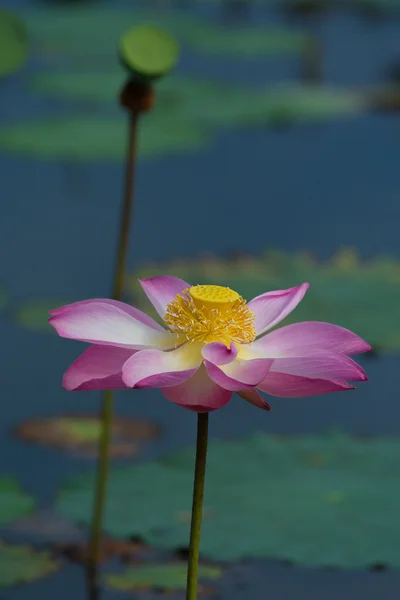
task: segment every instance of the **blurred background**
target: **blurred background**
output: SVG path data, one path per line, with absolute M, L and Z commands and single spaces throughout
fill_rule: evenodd
M 191 282 L 228 284 L 249 299 L 260 292 L 311 281 L 311 289 L 292 319 L 329 321 L 352 329 L 373 344 L 375 352 L 361 361 L 371 380 L 350 394 L 295 400 L 271 398 L 272 412 L 264 415 L 237 398 L 211 418 L 212 440 L 245 440 L 255 433 L 300 434 L 311 443 L 316 433 L 333 453 L 342 442 L 330 437 L 332 430 L 366 439 L 396 439 L 400 431 L 397 374 L 400 343 L 399 128 L 400 86 L 399 4 L 394 0 L 118 0 L 11 0 L 0 4 L 0 165 L 1 187 L 0 228 L 0 325 L 3 350 L 0 470 L 0 583 L 6 599 L 85 597 L 84 578 L 76 563 L 54 557 L 54 544 L 76 543 L 85 533 L 75 525 L 86 519 L 61 503 L 59 512 L 53 503 L 71 476 L 93 473 L 98 424 L 95 417 L 100 405 L 99 393 L 71 394 L 61 388 L 62 373 L 84 348 L 78 343 L 59 339 L 47 324 L 47 310 L 80 299 L 110 296 L 118 235 L 127 133 L 127 113 L 119 106 L 118 94 L 127 76 L 117 58 L 118 39 L 128 27 L 145 22 L 162 26 L 180 41 L 181 55 L 176 71 L 156 83 L 156 108 L 140 120 L 138 163 L 125 298 L 145 310 L 149 308 L 136 283 L 137 276 L 173 273 Z M 339 481 L 360 481 L 364 497 L 381 488 L 389 505 L 351 506 L 351 515 L 360 523 L 352 538 L 359 551 L 346 553 L 348 538 L 337 539 L 332 560 L 315 560 L 338 526 L 333 516 L 323 541 L 315 532 L 301 542 L 288 537 L 285 552 L 242 546 L 247 531 L 240 529 L 237 555 L 211 591 L 224 599 L 299 598 L 397 598 L 399 584 L 398 518 L 391 510 L 400 499 L 400 490 L 392 471 L 370 466 L 376 456 L 398 457 L 396 441 L 383 451 L 371 446 Z M 152 460 L 195 443 L 195 416 L 165 401 L 158 391 L 118 392 L 114 455 L 116 463 L 131 464 L 133 459 Z M 374 520 L 374 533 L 361 539 L 371 513 L 382 515 Z M 146 598 L 162 596 L 161 590 L 140 593 Z M 311 506 L 305 502 L 303 517 L 313 518 Z M 231 520 L 240 519 L 240 500 Z M 105 597 L 120 593 L 106 586 Z

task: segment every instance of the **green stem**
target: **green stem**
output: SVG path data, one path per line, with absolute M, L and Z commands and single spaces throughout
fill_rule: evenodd
M 206 465 L 208 434 L 208 413 L 198 413 L 196 457 L 193 497 L 193 498 L 188 566 L 187 581 L 186 600 L 196 600 L 197 596 L 197 590 L 198 568 L 200 544 L 202 513 Z
M 102 525 L 108 476 L 109 458 L 109 452 L 113 411 L 113 391 L 107 389 L 104 393 L 102 409 L 102 428 L 99 443 L 99 450 L 96 479 L 96 483 L 91 530 L 88 566 L 95 571 L 99 562 Z M 130 112 L 130 119 L 126 166 L 123 204 L 121 216 L 119 237 L 113 285 L 113 299 L 120 300 L 123 291 L 125 267 L 129 237 L 129 229 L 133 205 L 133 196 L 135 165 L 135 151 L 138 114 Z

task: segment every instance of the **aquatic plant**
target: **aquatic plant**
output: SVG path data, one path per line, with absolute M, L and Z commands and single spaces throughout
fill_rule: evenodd
M 333 322 L 358 333 L 362 337 L 370 342 L 378 352 L 392 352 L 400 350 L 400 314 L 398 308 L 400 301 L 400 262 L 394 258 L 379 256 L 365 261 L 353 248 L 340 248 L 329 260 L 319 260 L 307 251 L 291 253 L 269 249 L 259 256 L 240 255 L 224 258 L 211 256 L 176 259 L 169 262 L 143 265 L 127 278 L 127 292 L 133 303 L 142 310 L 146 310 L 147 301 L 137 280 L 154 276 L 163 271 L 182 279 L 196 282 L 207 281 L 212 284 L 217 284 L 233 287 L 244 297 L 252 297 L 260 294 L 266 289 L 286 289 L 292 282 L 309 281 L 312 287 L 306 301 L 300 304 L 296 312 L 297 321 L 315 320 Z M 293 323 L 293 315 L 288 315 L 284 324 Z M 44 311 L 41 317 L 42 328 L 45 322 Z M 150 316 L 158 318 L 156 311 L 152 311 Z M 380 310 L 384 301 L 386 310 Z
M 28 57 L 29 45 L 28 35 L 23 20 L 11 11 L 6 9 L 0 9 L 0 78 L 13 74 L 23 67 Z
M 347 356 L 369 351 L 370 345 L 346 329 L 320 322 L 295 323 L 264 335 L 286 317 L 301 301 L 309 287 L 307 283 L 286 290 L 261 294 L 247 304 L 240 295 L 225 286 L 192 286 L 177 277 L 161 276 L 140 281 L 142 288 L 167 326 L 167 331 L 150 317 L 127 304 L 103 299 L 82 301 L 50 311 L 50 323 L 62 337 L 93 343 L 64 374 L 63 386 L 68 390 L 143 388 L 160 387 L 166 398 L 195 412 L 205 412 L 220 408 L 229 402 L 233 391 L 238 392 L 247 400 L 262 408 L 269 408 L 255 388 L 275 396 L 294 397 L 350 389 L 345 380 L 361 381 L 367 379 L 364 371 Z
M 24 545 L 10 545 L 0 540 L 0 588 L 6 587 L 17 584 L 33 582 L 54 572 L 59 568 L 59 564 L 54 560 L 49 551 L 39 551 Z
M 400 568 L 400 521 L 397 514 L 400 501 L 400 480 L 398 475 L 399 437 L 359 437 L 338 431 L 326 431 L 320 434 L 275 435 L 263 432 L 260 424 L 260 431 L 240 439 L 211 440 L 208 455 L 201 546 L 201 555 L 215 561 L 236 562 L 252 558 L 289 561 L 297 565 L 313 568 L 367 569 L 375 565 L 395 569 Z M 139 536 L 153 546 L 166 550 L 186 547 L 189 534 L 194 447 L 190 446 L 153 461 L 115 467 L 110 475 L 109 490 L 104 530 L 117 537 Z M 73 476 L 60 488 L 55 508 L 64 516 L 81 525 L 89 523 L 94 476 L 86 474 Z
M 208 436 L 208 413 L 225 406 L 236 392 L 241 398 L 267 411 L 270 407 L 258 390 L 279 397 L 302 397 L 352 389 L 347 380 L 362 381 L 367 379 L 365 371 L 348 356 L 371 350 L 371 346 L 353 333 L 334 325 L 318 322 L 297 323 L 266 333 L 283 320 L 300 303 L 309 287 L 308 282 L 286 290 L 263 293 L 247 303 L 240 295 L 229 288 L 215 285 L 191 285 L 180 279 L 169 276 L 160 276 L 140 281 L 142 288 L 167 327 L 167 331 L 146 314 L 131 306 L 114 300 L 102 299 L 82 301 L 50 311 L 50 323 L 61 337 L 92 343 L 64 374 L 63 385 L 67 390 L 107 390 L 129 388 L 159 388 L 167 399 L 198 414 L 196 458 L 186 600 L 194 600 L 197 596 L 197 577 Z

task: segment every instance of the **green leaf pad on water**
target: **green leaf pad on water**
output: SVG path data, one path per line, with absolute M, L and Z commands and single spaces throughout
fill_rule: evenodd
M 11 152 L 43 159 L 73 161 L 119 161 L 123 159 L 125 151 L 126 125 L 123 115 L 111 116 L 105 120 L 103 116 L 89 116 L 83 115 L 57 119 L 46 119 L 19 123 L 4 129 L 0 134 L 0 146 Z M 191 150 L 198 150 L 206 145 L 207 135 L 195 124 L 190 125 L 153 118 L 144 118 L 140 128 L 139 145 L 139 158 L 151 158 L 176 153 L 181 153 Z M 19 319 L 33 324 L 42 307 L 36 305 L 31 307 L 28 306 L 19 311 Z
M 400 568 L 400 521 L 397 514 L 400 501 L 400 479 L 398 475 L 400 439 L 357 439 L 337 432 L 323 436 L 272 436 L 257 434 L 246 439 L 232 442 L 212 442 L 209 448 L 201 546 L 203 555 L 211 559 L 235 561 L 248 557 L 283 559 L 310 566 L 329 566 L 352 569 L 363 568 L 379 563 L 395 568 Z M 151 545 L 171 549 L 188 545 L 189 535 L 194 456 L 194 447 L 158 461 L 113 469 L 110 476 L 105 523 L 105 530 L 116 536 L 140 535 Z M 90 524 L 94 478 L 87 475 L 73 480 L 62 489 L 58 497 L 56 509 L 65 516 L 80 523 Z
M 0 78 L 10 75 L 22 68 L 26 61 L 28 55 L 29 43 L 27 33 L 25 29 L 24 22 L 16 15 L 10 11 L 5 9 L 0 9 Z
M 173 563 L 166 564 L 149 564 L 130 567 L 124 572 L 117 574 L 110 574 L 106 575 L 105 580 L 106 584 L 113 588 L 123 591 L 135 590 L 154 589 L 162 590 L 168 592 L 186 590 L 187 564 Z M 222 574 L 222 569 L 215 566 L 207 566 L 199 565 L 198 575 L 200 580 L 212 580 L 219 579 Z M 201 592 L 203 586 L 199 586 L 199 591 Z
M 0 526 L 3 527 L 9 525 L 16 520 L 29 514 L 35 509 L 35 500 L 21 488 L 17 481 L 10 477 L 2 476 L 0 479 Z
M 22 583 L 29 583 L 46 576 L 57 570 L 58 565 L 52 558 L 49 552 L 45 551 L 37 551 L 27 546 L 19 545 L 8 545 L 0 540 L 0 587 L 7 587 Z
M 166 31 L 157 27 L 146 25 L 137 25 L 126 32 L 122 37 L 120 43 L 120 56 L 123 63 L 131 72 L 142 78 L 149 80 L 155 79 L 170 72 L 176 64 L 179 54 L 179 47 L 177 41 Z
M 71 452 L 76 455 L 92 458 L 97 456 L 99 441 L 102 429 L 101 419 L 98 415 L 84 414 L 70 414 L 46 418 L 28 420 L 17 427 L 15 434 L 26 442 L 51 446 Z M 139 454 L 143 444 L 158 437 L 160 433 L 160 427 L 151 421 L 126 417 L 115 417 L 112 422 L 110 446 L 110 457 L 119 457 L 134 456 Z

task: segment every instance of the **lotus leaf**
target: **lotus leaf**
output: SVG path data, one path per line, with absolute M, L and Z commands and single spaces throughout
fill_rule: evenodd
M 0 479 L 0 526 L 4 526 L 9 525 L 17 519 L 27 515 L 31 513 L 35 506 L 35 502 L 33 498 L 21 489 L 18 483 L 13 478 L 5 476 L 1 476 Z
M 164 564 L 148 564 L 131 567 L 122 573 L 106 575 L 105 581 L 109 586 L 122 591 L 148 589 L 157 589 L 170 592 L 186 589 L 187 565 L 179 563 L 168 563 Z M 219 567 L 199 565 L 198 575 L 200 580 L 214 580 L 219 578 L 223 572 Z M 201 587 L 199 586 L 201 592 Z
M 0 78 L 11 74 L 19 70 L 25 64 L 28 54 L 29 46 L 29 42 L 24 23 L 19 17 L 10 11 L 5 9 L 0 9 Z
M 377 563 L 399 568 L 400 562 L 398 506 L 400 502 L 400 480 L 398 476 L 398 458 L 400 451 L 400 440 L 396 438 L 357 439 L 337 431 L 325 435 L 313 436 L 269 436 L 260 432 L 244 440 L 211 442 L 209 452 L 201 547 L 203 555 L 215 560 L 238 560 L 248 557 L 283 559 L 310 566 L 330 566 L 348 569 L 364 568 Z M 114 469 L 110 475 L 105 524 L 105 529 L 116 536 L 141 535 L 152 545 L 169 549 L 188 545 L 194 460 L 194 448 L 189 448 L 158 461 Z M 81 523 L 90 523 L 94 478 L 86 474 L 69 482 L 59 493 L 56 508 L 65 516 Z
M 37 551 L 28 546 L 16 545 L 9 545 L 0 541 L 0 587 L 7 587 L 18 584 L 31 582 L 46 576 L 56 571 L 58 567 L 57 563 L 53 560 L 49 552 L 45 551 Z
M 120 160 L 124 157 L 126 141 L 126 121 L 123 114 L 112 116 L 81 116 L 38 120 L 31 122 L 23 122 L 3 128 L 0 138 L 0 146 L 11 152 L 54 160 L 79 160 L 83 161 L 110 160 Z M 139 140 L 139 154 L 143 159 L 173 153 L 200 149 L 206 142 L 206 135 L 198 126 L 157 119 L 149 119 L 145 117 L 142 122 Z M 31 310 L 25 317 L 32 321 L 30 317 L 34 314 Z

